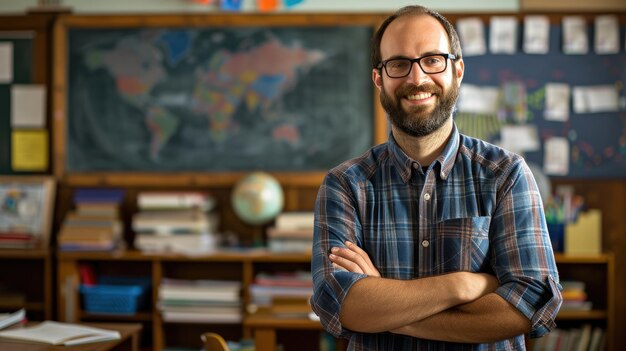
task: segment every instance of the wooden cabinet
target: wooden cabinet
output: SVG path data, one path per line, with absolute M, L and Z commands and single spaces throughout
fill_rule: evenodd
M 242 281 L 242 305 L 246 306 L 249 301 L 248 288 L 258 272 L 273 272 L 303 270 L 310 270 L 310 254 L 273 254 L 263 250 L 248 252 L 222 252 L 200 256 L 191 257 L 175 254 L 170 255 L 166 254 L 150 255 L 135 251 L 123 251 L 112 253 L 89 253 L 59 252 L 58 257 L 58 320 L 70 322 L 91 321 L 141 322 L 144 326 L 144 344 L 151 345 L 153 350 L 160 350 L 166 347 L 184 347 L 197 348 L 201 345 L 200 336 L 203 332 L 212 331 L 221 334 L 228 340 L 237 340 L 244 337 L 252 338 L 256 324 L 247 322 L 245 313 L 243 322 L 231 324 L 223 323 L 173 323 L 163 321 L 156 305 L 158 301 L 158 288 L 163 278 L 190 279 L 209 279 Z M 84 310 L 79 288 L 80 281 L 79 268 L 82 264 L 89 264 L 97 275 L 121 275 L 135 277 L 150 277 L 152 287 L 147 306 L 135 314 L 129 316 L 96 314 L 88 313 Z M 302 333 L 311 335 L 313 345 L 318 341 L 321 328 L 312 323 L 306 323 Z M 278 342 L 290 343 L 287 338 L 278 333 Z M 282 328 L 277 324 L 276 329 Z
M 3 248 L 0 252 L 0 312 L 12 312 L 21 308 L 26 308 L 27 316 L 30 320 L 39 320 L 52 319 L 53 308 L 52 299 L 52 263 L 51 254 L 48 249 L 19 249 L 11 250 Z

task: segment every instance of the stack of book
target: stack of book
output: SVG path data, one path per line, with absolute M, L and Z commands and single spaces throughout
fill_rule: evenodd
M 122 242 L 123 226 L 119 216 L 119 208 L 124 196 L 123 190 L 117 189 L 76 189 L 73 198 L 75 209 L 66 215 L 57 239 L 60 251 L 110 251 L 119 247 Z
M 286 272 L 269 274 L 267 273 L 258 273 L 253 282 L 249 287 L 250 299 L 250 303 L 247 307 L 248 313 L 254 313 L 258 311 L 264 311 L 279 315 L 294 315 L 307 317 L 311 310 L 309 300 L 313 293 L 313 287 L 311 273 L 299 271 L 300 272 Z
M 137 249 L 144 251 L 155 251 L 160 252 L 167 251 L 187 253 L 194 252 L 207 252 L 215 249 L 217 241 L 216 237 L 219 221 L 216 213 L 211 212 L 215 206 L 214 198 L 205 193 L 199 192 L 143 192 L 138 195 L 137 204 L 140 211 L 133 216 L 132 223 L 132 228 L 135 233 L 135 240 L 134 244 Z
M 560 282 L 563 288 L 562 294 L 563 302 L 561 307 L 561 311 L 588 311 L 592 309 L 592 302 L 587 300 L 586 286 L 584 281 L 574 281 L 570 280 L 568 281 L 562 281 Z
M 238 323 L 242 322 L 241 301 L 241 282 L 237 281 L 209 280 L 186 280 L 166 278 L 161 281 L 158 294 L 159 298 L 157 306 L 161 312 L 163 321 L 169 322 L 204 323 Z
M 548 334 L 540 338 L 535 340 L 532 349 L 534 351 L 571 351 L 569 350 L 600 351 L 605 350 L 606 346 L 606 332 L 601 328 L 597 326 L 593 327 L 590 323 L 586 323 L 579 328 L 563 329 L 558 328 L 553 330 Z
M 269 250 L 273 252 L 311 252 L 313 236 L 314 220 L 314 212 L 284 212 L 277 216 L 274 226 L 268 228 L 266 233 L 267 235 L 267 245 Z
M 6 231 L 2 230 L 4 231 L 0 231 L 0 249 L 28 249 L 36 247 L 38 244 L 38 237 L 35 233 L 31 233 L 26 231 L 20 231 L 16 230 Z

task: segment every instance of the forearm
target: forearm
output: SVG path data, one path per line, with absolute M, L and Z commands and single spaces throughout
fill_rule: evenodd
M 373 277 L 364 278 L 353 285 L 349 291 L 342 305 L 340 320 L 345 327 L 354 331 L 372 333 L 392 330 L 421 320 L 450 308 L 473 300 L 492 290 L 492 279 L 485 275 L 463 272 L 457 272 L 444 275 L 413 280 L 398 280 Z
M 449 309 L 425 319 L 391 331 L 393 332 L 425 339 L 463 343 L 480 343 L 493 342 L 528 333 L 531 329 L 530 321 L 512 305 L 494 292 L 472 302 Z

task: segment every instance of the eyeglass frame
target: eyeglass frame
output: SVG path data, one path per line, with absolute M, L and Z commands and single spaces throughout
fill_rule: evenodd
M 447 70 L 448 64 L 448 59 L 453 61 L 459 58 L 455 55 L 450 53 L 438 53 L 434 54 L 430 54 L 426 55 L 416 58 L 412 59 L 404 57 L 395 57 L 381 62 L 375 67 L 381 71 L 384 69 L 386 74 L 389 78 L 403 78 L 408 76 L 412 72 L 413 64 L 416 62 L 424 74 L 438 74 L 443 72 Z M 386 65 L 389 62 L 396 60 L 406 60 L 411 62 L 410 67 L 406 75 L 393 77 L 389 75 Z M 442 56 L 445 60 L 445 64 L 444 68 L 440 71 L 434 72 L 426 72 L 422 66 L 420 62 L 422 59 L 434 56 Z

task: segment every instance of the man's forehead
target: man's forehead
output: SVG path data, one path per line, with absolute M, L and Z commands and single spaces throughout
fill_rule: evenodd
M 450 44 L 446 31 L 442 24 L 435 18 L 429 15 L 422 14 L 416 15 L 408 15 L 400 17 L 391 22 L 385 31 L 381 40 L 381 51 L 395 47 L 406 45 L 418 44 L 421 46 L 427 46 L 426 51 L 435 50 L 448 50 Z

